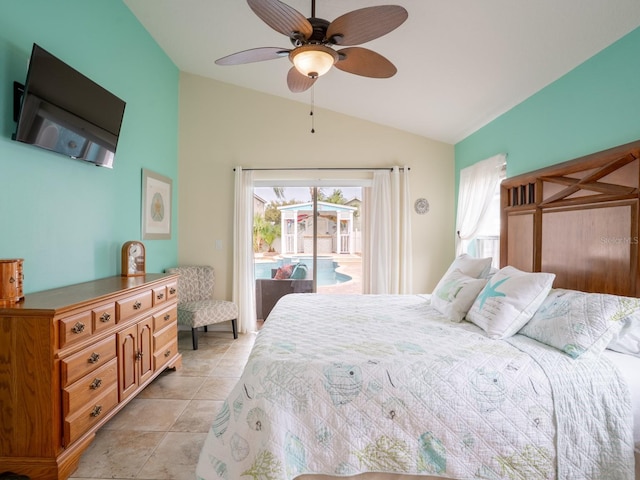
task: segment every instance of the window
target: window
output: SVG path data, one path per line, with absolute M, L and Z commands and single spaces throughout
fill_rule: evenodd
M 468 250 L 470 254 L 480 258 L 492 257 L 492 267 L 499 268 L 500 254 L 500 219 L 501 215 L 500 206 L 500 182 L 505 178 L 503 170 L 491 201 L 484 215 L 480 220 L 479 226 L 476 235 L 470 243 Z
M 499 265 L 500 209 L 500 183 L 506 174 L 506 154 L 500 154 L 461 170 L 459 190 L 457 218 L 457 236 L 456 251 L 457 255 L 464 253 L 480 257 L 492 257 L 492 264 L 496 269 Z

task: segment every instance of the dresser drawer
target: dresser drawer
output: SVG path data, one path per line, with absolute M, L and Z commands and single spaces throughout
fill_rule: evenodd
M 73 415 L 66 417 L 64 421 L 64 437 L 65 445 L 67 446 L 75 441 L 97 423 L 111 410 L 118 404 L 118 392 L 117 385 L 114 385 L 92 401 L 87 404 Z
M 154 353 L 158 351 L 173 340 L 177 339 L 177 323 L 174 323 L 167 326 L 153 335 L 153 347 Z
M 168 361 L 174 357 L 178 352 L 177 344 L 177 340 L 175 339 L 154 353 L 154 371 L 158 371 L 162 369 L 166 365 Z
M 117 359 L 115 358 L 110 361 L 90 374 L 82 378 L 63 390 L 63 415 L 66 417 L 73 414 L 87 404 L 93 401 L 94 398 L 114 386 L 117 386 Z
M 172 323 L 177 321 L 177 307 L 174 305 L 173 307 L 163 310 L 153 315 L 154 329 L 155 332 L 158 332 L 166 326 Z
M 169 300 L 173 299 L 177 297 L 177 282 L 173 281 L 175 282 L 168 283 L 166 286 L 167 292 L 167 299 Z
M 93 329 L 94 333 L 101 332 L 108 329 L 116 324 L 115 303 L 111 303 L 93 309 L 92 311 Z
M 152 308 L 153 304 L 152 291 L 150 290 L 139 294 L 116 302 L 117 321 L 120 322 L 126 320 Z
M 91 311 L 87 311 L 69 317 L 63 318 L 59 320 L 59 327 L 60 347 L 61 349 L 83 339 L 90 337 L 92 334 L 92 320 Z
M 113 335 L 73 355 L 61 360 L 61 377 L 62 387 L 66 387 L 86 375 L 107 363 L 116 356 L 116 346 L 115 335 Z
M 156 306 L 160 305 L 166 302 L 167 300 L 167 291 L 166 286 L 161 286 L 163 287 L 154 288 L 153 291 L 153 305 Z

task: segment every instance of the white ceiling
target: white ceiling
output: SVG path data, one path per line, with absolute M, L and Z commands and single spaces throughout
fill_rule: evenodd
M 314 88 L 316 106 L 375 122 L 448 143 L 456 143 L 572 69 L 640 25 L 640 0 L 317 0 L 316 16 L 330 21 L 346 12 L 372 5 L 399 4 L 409 11 L 409 19 L 395 31 L 361 46 L 377 51 L 396 65 L 398 73 L 390 79 L 371 79 L 350 74 L 334 69 L 317 81 Z M 236 66 L 220 66 L 213 64 L 216 59 L 238 51 L 258 47 L 292 48 L 289 39 L 273 30 L 259 19 L 243 0 L 123 0 L 126 4 L 181 71 L 191 73 L 306 103 L 310 102 L 311 90 L 293 95 L 286 86 L 286 75 L 291 65 L 287 58 Z M 288 4 L 308 17 L 311 12 L 311 0 L 286 0 Z

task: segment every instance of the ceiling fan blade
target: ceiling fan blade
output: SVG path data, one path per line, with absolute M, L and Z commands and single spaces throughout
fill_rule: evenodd
M 255 14 L 273 29 L 289 37 L 296 33 L 303 35 L 305 39 L 309 38 L 313 32 L 313 28 L 305 16 L 292 7 L 277 0 L 247 0 L 248 4 Z
M 326 34 L 326 38 L 333 43 L 340 45 L 358 45 L 372 40 L 388 33 L 400 26 L 408 17 L 408 12 L 403 7 L 394 5 L 384 5 L 363 8 L 349 12 L 337 18 L 330 24 Z
M 394 75 L 397 71 L 396 67 L 388 60 L 383 56 L 373 51 L 360 47 L 349 47 L 338 51 L 340 59 L 335 63 L 335 67 L 346 72 L 362 76 L 374 78 L 388 78 Z
M 288 73 L 287 78 L 287 83 L 289 88 L 291 92 L 296 93 L 304 92 L 310 88 L 315 82 L 317 78 L 311 78 L 307 76 L 300 73 L 295 67 L 291 67 Z
M 242 51 L 218 59 L 214 62 L 219 65 L 234 65 L 257 62 L 285 57 L 289 54 L 289 50 L 275 47 L 264 47 L 260 48 L 256 48 Z

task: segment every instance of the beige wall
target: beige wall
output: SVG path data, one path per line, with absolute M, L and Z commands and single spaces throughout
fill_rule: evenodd
M 325 110 L 315 109 L 315 134 L 310 133 L 309 105 L 304 103 L 309 98 L 308 94 L 302 94 L 300 103 L 188 74 L 182 72 L 180 80 L 179 157 L 178 186 L 178 259 L 180 264 L 210 264 L 216 268 L 216 298 L 231 298 L 232 289 L 234 166 L 240 165 L 244 168 L 305 166 L 310 167 L 370 167 L 406 165 L 411 168 L 411 201 L 423 196 L 429 200 L 431 209 L 426 215 L 413 214 L 412 221 L 414 265 L 414 293 L 431 291 L 454 257 L 454 147 L 450 145 Z M 216 240 L 220 240 L 222 248 L 216 249 Z

